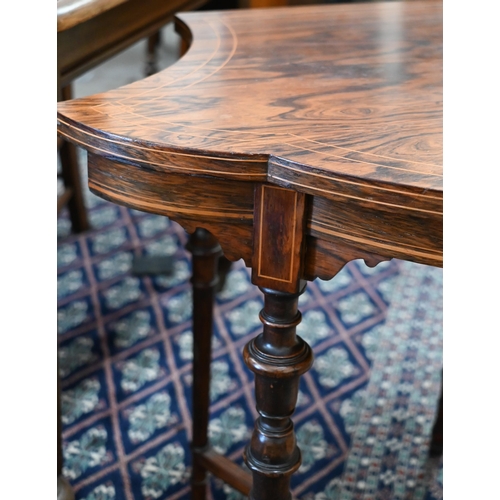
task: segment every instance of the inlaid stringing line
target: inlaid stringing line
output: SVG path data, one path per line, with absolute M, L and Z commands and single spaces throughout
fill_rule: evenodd
M 232 162 L 246 162 L 267 164 L 267 159 L 251 159 L 233 158 L 199 155 L 173 151 L 165 151 L 134 145 L 134 149 L 150 151 L 162 154 L 168 153 L 168 154 L 191 157 Z M 57 131 L 72 141 L 91 147 L 93 149 L 121 158 L 139 161 L 144 161 L 139 159 L 116 154 L 116 153 L 100 148 L 89 143 L 86 143 L 71 136 L 61 130 Z M 100 140 L 104 142 L 108 142 L 122 146 L 128 146 L 128 144 L 122 142 L 101 137 L 78 128 L 58 118 L 59 122 L 83 134 Z M 255 176 L 261 178 L 266 178 L 268 174 L 237 173 L 224 171 L 208 170 L 203 170 L 180 167 L 175 166 L 173 169 L 200 171 L 218 173 L 223 173 L 229 175 L 238 175 Z M 172 167 L 169 165 L 159 163 L 155 163 L 148 160 L 147 163 L 153 165 Z
M 122 101 L 118 101 L 120 105 L 125 101 L 132 98 L 140 97 L 152 92 L 166 88 L 196 73 L 205 66 L 215 57 L 219 50 L 221 45 L 221 40 L 219 34 L 214 30 L 212 25 L 208 23 L 215 34 L 217 38 L 217 44 L 213 52 L 207 60 L 191 71 L 185 75 L 179 77 L 175 79 L 157 87 L 149 89 L 140 94 L 135 94 L 132 96 L 125 97 Z M 152 102 L 156 100 L 165 97 L 163 96 L 158 96 L 151 99 L 147 102 Z M 180 58 L 176 63 L 182 60 L 184 58 Z M 165 70 L 169 70 L 172 66 L 171 66 Z
M 163 203 L 155 203 L 149 202 L 141 198 L 135 198 L 134 200 L 137 204 L 139 206 L 151 208 L 171 210 L 175 213 L 183 213 L 193 215 L 197 215 L 219 217 L 221 216 L 221 211 L 215 212 L 204 210 L 196 210 L 177 206 L 172 204 Z M 123 195 L 118 192 L 104 188 L 92 181 L 89 181 L 89 187 L 92 187 L 96 191 L 113 196 L 114 198 L 125 202 L 125 204 L 130 203 L 131 199 L 130 195 Z M 229 214 L 224 211 L 224 217 L 240 219 L 246 219 L 248 220 L 253 218 L 253 212 L 249 211 L 245 213 L 241 213 Z
M 332 158 L 336 158 L 351 162 L 379 167 L 389 169 L 399 170 L 404 172 L 424 175 L 442 178 L 442 175 L 438 174 L 428 173 L 410 169 L 374 163 L 362 160 L 348 158 L 344 156 L 322 152 L 287 142 L 281 140 L 281 144 L 324 156 L 324 159 Z M 265 140 L 267 137 L 255 132 L 239 131 L 201 127 L 169 121 L 153 117 L 147 117 L 136 113 L 127 108 L 122 103 L 118 102 L 116 104 L 122 106 L 127 114 L 131 115 L 150 122 L 157 122 L 163 125 L 171 125 L 175 127 L 183 127 L 212 132 L 222 132 L 232 134 L 251 134 Z M 271 136 L 277 140 L 281 137 L 291 136 L 313 142 L 318 142 L 290 133 L 285 134 L 275 134 Z M 342 149 L 359 154 L 366 154 L 357 151 L 332 145 L 325 145 L 329 147 Z M 213 139 L 210 137 L 191 134 L 196 137 L 208 140 Z M 398 162 L 408 162 L 408 160 L 399 160 L 395 158 L 387 157 L 383 157 Z M 159 129 L 155 127 L 149 127 L 150 130 L 154 130 L 165 133 L 165 129 Z M 421 163 L 422 162 L 413 162 L 418 164 L 438 167 L 437 165 Z M 240 143 L 251 141 L 251 139 L 237 141 Z M 136 146 L 138 148 L 149 150 L 158 151 L 152 149 Z M 110 142 L 115 142 L 108 139 L 104 139 Z M 172 132 L 171 133 L 177 134 L 180 132 Z M 205 156 L 196 156 L 200 158 Z M 247 160 L 251 162 L 256 160 Z
M 247 131 L 224 129 L 202 127 L 184 123 L 175 122 L 158 118 L 153 116 L 149 117 L 130 111 L 130 108 L 125 108 L 125 113 L 136 116 L 148 122 L 148 127 L 150 122 L 154 121 L 157 122 L 161 125 L 171 125 L 175 127 L 182 127 L 205 131 L 208 132 L 222 132 L 228 134 L 239 134 L 252 135 L 260 138 L 264 138 L 268 136 L 268 134 L 263 135 L 262 133 Z M 165 133 L 165 129 L 157 129 L 150 127 L 153 130 L 158 130 Z M 272 137 L 281 137 L 281 134 L 272 134 Z M 203 138 L 210 139 L 210 137 L 206 136 L 198 136 Z M 118 101 L 116 104 L 121 105 Z
M 293 144 L 288 143 L 283 141 L 282 143 L 293 148 L 295 147 L 313 153 L 322 155 L 326 158 L 333 157 L 362 164 L 371 165 L 384 168 L 400 170 L 409 173 L 413 173 L 442 178 L 442 175 L 428 173 L 396 167 L 347 158 L 339 155 L 330 154 L 321 152 Z M 213 132 L 235 133 L 244 134 L 251 134 L 263 138 L 261 134 L 243 131 L 236 131 L 220 129 L 212 129 L 177 123 L 165 120 L 161 120 L 153 117 L 147 118 L 126 108 L 124 109 L 127 114 L 151 121 L 155 121 L 161 124 L 168 124 L 177 127 L 182 127 L 198 129 Z M 195 155 L 184 153 L 174 153 L 181 155 L 203 158 L 211 158 L 218 159 L 218 157 L 214 157 L 199 155 Z M 229 161 L 240 161 L 261 162 L 261 160 L 247 159 L 249 160 L 231 159 Z M 122 145 L 127 145 L 117 141 L 98 137 L 100 139 Z M 158 150 L 141 146 L 134 146 L 135 148 L 140 149 L 154 151 Z M 211 138 L 207 136 L 201 136 L 192 134 L 191 135 L 204 139 L 210 140 Z M 153 127 L 148 127 L 152 130 L 156 130 L 164 133 L 164 130 Z M 271 137 L 278 139 L 282 134 L 275 134 Z M 251 139 L 237 141 L 240 143 L 251 141 Z M 285 134 L 290 136 L 299 137 L 293 134 Z M 340 181 L 348 183 L 357 184 L 349 181 Z M 69 127 L 70 125 L 59 119 L 63 123 Z M 170 132 L 178 135 L 181 132 Z M 82 132 L 92 136 L 89 132 Z M 350 150 L 352 153 L 357 151 Z M 400 160 L 393 159 L 395 162 Z M 380 190 L 385 188 L 376 188 Z M 77 130 L 81 130 L 74 127 Z M 188 132 L 187 135 L 191 134 Z
M 439 174 L 434 174 L 415 170 L 411 170 L 404 168 L 380 164 L 359 160 L 348 158 L 330 153 L 326 153 L 315 150 L 308 148 L 303 147 L 296 144 L 285 143 L 283 143 L 291 147 L 299 148 L 299 149 L 324 156 L 324 159 L 333 158 L 337 158 L 345 160 L 356 163 L 389 169 L 397 170 L 402 171 L 408 173 L 412 173 L 436 177 L 443 177 Z
M 368 199 L 345 194 L 333 191 L 310 186 L 286 179 L 281 178 L 277 176 L 270 176 L 269 177 L 289 184 L 298 186 L 306 188 L 311 190 L 318 191 L 338 196 L 367 202 L 377 204 L 394 207 L 401 208 L 418 212 L 427 213 L 438 215 L 442 215 L 442 212 L 438 212 L 416 208 L 408 206 L 395 204 L 373 200 Z
M 442 252 L 436 251 L 436 253 L 433 249 L 413 244 L 403 243 L 398 243 L 394 241 L 389 241 L 388 243 L 396 245 L 409 249 L 414 249 L 423 251 L 431 253 L 435 253 L 435 255 L 442 255 Z M 313 220 L 309 222 L 309 226 L 311 229 L 315 229 L 319 231 L 319 229 L 312 226 L 319 225 L 324 227 L 332 231 L 335 231 L 329 225 L 321 221 Z M 348 234 L 351 236 L 357 238 L 361 241 L 372 241 L 369 237 L 363 236 L 363 234 L 359 232 L 352 231 Z M 338 232 L 335 234 L 340 235 L 345 234 L 347 237 L 347 233 L 342 233 Z
M 262 230 L 264 214 L 263 204 L 264 200 L 264 190 L 265 186 L 262 186 L 262 191 L 260 203 L 260 209 L 259 232 L 259 244 L 258 267 L 258 275 L 261 276 L 262 251 L 262 243 L 263 239 L 262 234 Z
M 193 74 L 208 63 L 213 58 L 220 48 L 221 40 L 218 31 L 214 29 L 213 23 L 208 23 L 217 38 L 217 46 L 215 50 L 207 60 L 201 65 L 186 75 L 185 75 L 156 88 L 150 89 L 141 94 L 135 94 L 134 96 L 141 96 L 156 90 L 164 88 Z M 438 165 L 431 164 L 409 160 L 401 160 L 386 156 L 369 153 L 365 153 L 347 148 L 323 143 L 314 140 L 288 133 L 287 135 L 302 139 L 306 141 L 311 142 L 328 147 L 340 149 L 359 154 L 364 154 L 384 158 L 398 162 L 398 161 L 438 167 Z M 233 47 L 231 53 L 221 66 L 211 73 L 199 80 L 188 85 L 179 91 L 189 88 L 210 77 L 228 64 L 236 51 L 238 40 L 237 35 L 231 25 L 226 22 L 219 20 L 228 30 L 231 34 L 233 39 Z M 168 121 L 162 121 L 150 116 L 149 121 L 157 121 L 162 124 L 170 124 L 174 126 L 180 126 L 206 130 L 213 132 L 216 131 L 228 133 L 238 133 L 251 134 L 262 138 L 262 134 L 245 131 L 240 131 L 221 129 L 210 129 L 202 127 L 197 127 L 192 125 L 178 124 Z M 385 165 L 380 165 L 360 160 L 355 160 L 341 156 L 329 155 L 350 161 L 388 168 L 399 168 Z M 328 153 L 324 153 L 310 149 L 296 146 L 304 150 L 319 154 L 325 155 Z M 115 104 L 124 106 L 123 102 L 131 98 L 130 96 L 124 98 Z M 141 118 L 146 119 L 144 116 L 127 110 L 128 113 Z M 149 102 L 164 98 L 166 96 L 158 96 L 148 101 Z M 197 137 L 209 139 L 209 137 L 197 136 Z M 274 137 L 279 137 L 281 134 L 275 134 Z M 294 148 L 294 145 L 284 143 L 290 146 Z M 416 171 L 410 171 L 417 173 L 423 173 Z M 428 175 L 439 175 L 437 174 L 425 174 Z M 154 131 L 159 129 L 151 128 Z M 103 103 L 98 106 L 103 106 Z
M 194 172 L 200 172 L 216 174 L 224 174 L 230 176 L 245 176 L 260 179 L 275 179 L 293 185 L 304 187 L 316 191 L 333 194 L 338 196 L 367 201 L 366 199 L 332 191 L 310 186 L 276 176 L 265 173 L 261 174 L 256 174 L 202 169 L 180 167 L 162 163 L 147 161 L 148 164 L 167 168 L 171 170 L 176 170 Z M 81 144 L 83 146 L 87 146 L 94 150 L 109 154 L 111 153 L 116 158 L 134 161 L 142 161 L 139 159 L 118 154 L 95 146 L 77 139 L 67 134 L 59 129 L 60 134 L 74 142 Z M 267 161 L 259 160 L 253 160 L 222 158 L 213 157 L 183 153 L 172 152 L 171 154 L 196 158 L 203 158 L 215 160 L 220 160 L 232 162 L 246 162 L 267 163 Z M 421 212 L 442 215 L 442 212 L 429 211 L 402 205 L 392 204 L 384 202 L 372 200 L 367 200 L 372 203 L 401 208 Z M 83 134 L 95 137 L 103 141 L 124 145 L 126 145 L 120 142 L 102 138 L 77 128 L 60 119 L 59 121 L 69 127 L 79 131 Z M 135 146 L 138 149 L 151 150 L 157 152 L 159 151 L 150 148 Z M 355 183 L 349 181 L 338 181 L 343 182 Z M 279 165 L 283 168 L 293 169 Z M 362 183 L 358 185 L 364 186 Z
M 345 233 L 341 233 L 330 229 L 325 225 L 318 221 L 313 221 L 308 226 L 310 229 L 318 231 L 319 233 L 330 234 L 337 237 L 363 244 L 368 244 L 377 247 L 392 251 L 397 251 L 407 253 L 405 250 L 410 252 L 414 255 L 424 257 L 435 259 L 442 262 L 443 256 L 439 253 L 434 253 L 429 249 L 422 249 L 428 252 L 420 252 L 421 247 L 414 247 L 403 244 L 399 244 L 396 246 L 382 243 L 376 240 L 353 236 Z
M 155 121 L 162 125 L 171 125 L 175 127 L 182 127 L 211 132 L 222 132 L 228 134 L 239 134 L 252 135 L 260 138 L 264 140 L 271 138 L 279 139 L 279 142 L 282 143 L 283 138 L 294 134 L 286 133 L 276 133 L 271 131 L 264 133 L 255 132 L 248 130 L 241 131 L 241 130 L 228 129 L 210 128 L 198 126 L 197 125 L 175 122 L 152 116 L 146 116 L 139 114 L 130 111 L 130 107 L 127 107 L 125 112 L 131 114 L 147 121 L 149 126 L 149 122 Z M 357 127 L 356 132 L 370 131 L 370 128 L 362 128 Z M 101 114 L 104 114 L 95 108 L 107 105 L 106 103 L 91 107 Z M 394 161 L 408 161 L 389 157 L 385 157 Z M 117 101 L 113 104 L 123 106 L 121 101 Z M 306 140 L 308 140 L 305 137 L 295 136 Z M 297 121 L 290 125 L 297 125 Z M 152 127 L 149 127 L 153 130 L 159 130 Z M 166 132 L 162 127 L 161 132 Z M 200 136 L 208 139 L 210 138 L 205 136 Z M 347 160 L 350 158 L 341 157 Z M 308 151 L 314 152 L 312 149 Z M 353 150 L 350 152 L 357 152 Z M 292 145 L 287 143 L 288 146 Z
M 232 27 L 225 22 L 221 19 L 220 21 L 230 32 L 232 36 L 233 46 L 231 51 L 229 55 L 223 63 L 223 64 L 214 70 L 213 72 L 199 80 L 188 85 L 182 89 L 178 89 L 181 91 L 185 89 L 189 88 L 209 78 L 226 66 L 235 54 L 238 44 L 238 40 L 237 36 Z M 209 23 L 212 29 L 213 29 L 212 23 Z
M 217 47 L 210 57 L 201 65 L 186 75 L 161 86 L 147 90 L 141 94 L 134 94 L 133 98 L 142 96 L 152 92 L 161 90 L 189 76 L 198 72 L 203 67 L 209 63 L 215 56 L 219 52 L 221 44 L 221 39 L 218 31 L 215 30 L 213 24 L 209 22 L 206 24 L 208 24 L 217 37 Z M 237 47 L 237 36 L 233 29 L 228 25 L 222 21 L 219 21 L 228 28 L 232 36 L 233 44 L 232 49 L 229 55 L 222 64 L 209 74 L 196 81 L 191 83 L 180 89 L 175 89 L 178 93 L 193 86 L 209 78 L 221 70 L 233 57 Z M 166 98 L 166 95 L 159 95 L 147 101 L 149 103 Z M 129 95 L 116 103 L 123 107 L 125 106 L 124 102 L 133 97 Z M 145 118 L 141 115 L 135 115 L 140 117 Z M 132 111 L 131 114 L 135 114 Z M 137 104 L 142 105 L 143 103 Z
M 175 127 L 193 128 L 197 130 L 201 130 L 209 132 L 217 132 L 254 135 L 262 139 L 266 139 L 267 135 L 260 134 L 253 132 L 225 130 L 221 129 L 211 129 L 189 125 L 187 124 L 174 122 L 154 117 L 147 117 L 130 110 L 130 108 L 126 108 L 122 113 L 126 113 L 131 116 L 135 116 L 143 120 L 147 120 L 148 122 L 148 130 L 157 131 L 163 133 L 163 134 L 168 133 L 176 135 L 181 135 L 183 134 L 202 139 L 211 141 L 213 138 L 209 136 L 200 135 L 189 132 L 176 132 L 156 127 L 150 126 L 149 122 L 157 122 L 161 125 L 171 125 Z M 253 141 L 256 139 L 231 139 L 231 144 L 234 148 L 234 145 Z M 118 125 L 122 124 L 126 126 L 128 121 L 121 119 Z M 217 138 L 216 136 L 215 140 L 227 141 L 227 138 Z M 273 134 L 273 137 L 280 138 L 279 134 Z M 99 112 L 101 110 L 95 110 Z
M 150 148 L 134 144 L 134 149 L 140 149 L 146 151 L 152 151 L 158 153 L 168 153 L 183 156 L 188 156 L 194 158 L 205 158 L 211 160 L 223 160 L 256 163 L 267 163 L 267 154 L 265 158 L 259 159 L 247 158 L 249 159 L 241 158 L 229 158 L 222 156 L 195 155 L 190 153 L 186 153 L 174 151 L 165 151 L 160 149 Z M 100 140 L 101 141 L 128 147 L 130 144 L 126 142 L 117 141 L 116 139 L 111 139 L 93 134 L 77 127 L 65 121 L 58 117 L 57 120 L 68 127 L 81 133 Z M 109 151 L 102 149 L 101 151 L 109 152 Z M 66 137 L 70 137 L 67 134 Z
M 295 234 L 296 230 L 295 226 L 296 218 L 296 210 L 297 198 L 298 194 L 295 190 L 294 195 L 294 210 L 293 219 L 294 223 L 293 225 L 292 248 L 292 255 L 290 269 L 290 276 L 289 280 L 282 279 L 271 276 L 264 275 L 261 273 L 262 253 L 262 243 L 263 239 L 262 232 L 264 213 L 263 210 L 264 194 L 264 190 L 271 187 L 263 185 L 262 188 L 261 204 L 259 230 L 259 245 L 258 268 L 258 276 L 261 277 L 270 279 L 281 282 L 290 283 L 293 281 L 293 272 L 294 256 L 295 252 L 293 251 L 295 242 Z M 272 189 L 278 190 L 289 191 L 288 189 L 280 187 L 272 186 Z
M 125 113 L 150 122 L 157 122 L 162 125 L 171 125 L 175 127 L 182 127 L 211 132 L 221 132 L 231 134 L 243 134 L 254 135 L 266 141 L 268 134 L 263 135 L 257 132 L 201 127 L 189 124 L 179 123 L 154 117 L 147 117 L 130 110 L 130 108 L 125 108 Z M 344 156 L 321 152 L 282 140 L 280 143 L 285 145 L 325 156 L 326 158 L 333 157 L 357 163 L 375 166 L 384 168 L 400 170 L 407 172 L 443 178 L 442 175 L 422 172 L 403 168 L 369 162 L 362 160 L 348 158 Z M 397 162 L 410 162 L 410 160 L 402 160 L 390 157 L 361 152 L 338 146 L 326 144 L 290 133 L 283 134 L 275 133 L 270 136 L 277 140 L 281 137 L 291 136 L 300 139 L 333 148 L 343 149 L 349 152 L 360 154 L 367 154 L 384 158 Z M 424 163 L 411 161 L 411 163 L 439 167 L 438 165 Z M 155 127 L 149 127 L 149 129 L 165 133 L 165 129 L 159 129 Z M 196 137 L 208 140 L 212 137 L 190 134 Z M 246 139 L 237 143 L 241 143 L 251 141 L 251 139 Z M 125 107 L 119 100 L 116 104 Z
M 287 134 L 289 135 L 309 142 L 312 142 L 324 146 L 343 150 L 354 153 L 366 155 L 373 156 L 390 160 L 417 164 L 422 165 L 430 166 L 439 168 L 440 165 L 429 163 L 413 161 L 414 160 L 402 160 L 386 156 L 373 153 L 359 151 L 352 149 L 332 144 L 325 143 L 304 137 L 299 136 L 292 133 Z
M 293 268 L 295 256 L 295 246 L 296 232 L 297 210 L 297 202 L 298 194 L 295 190 L 294 195 L 294 203 L 293 224 L 292 245 L 292 258 L 290 268 L 290 282 L 294 281 L 293 280 Z
M 367 187 L 371 189 L 375 189 L 391 193 L 395 193 L 426 198 L 430 199 L 434 199 L 439 201 L 443 199 L 440 197 L 432 196 L 421 193 L 411 193 L 395 189 L 391 189 L 379 186 L 373 185 L 368 185 L 338 178 L 333 176 L 329 176 L 309 171 L 307 171 L 307 175 L 310 175 L 341 183 L 349 184 L 362 187 Z M 290 170 L 304 174 L 304 171 L 284 164 L 278 163 L 274 163 L 274 166 L 285 169 Z M 269 176 L 280 180 L 285 180 L 278 177 Z M 292 181 L 286 181 L 289 182 L 294 182 Z

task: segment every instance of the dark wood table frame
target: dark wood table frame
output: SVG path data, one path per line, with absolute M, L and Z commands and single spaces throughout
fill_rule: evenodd
M 190 232 L 189 248 L 193 254 L 194 352 L 193 375 L 193 499 L 205 498 L 207 470 L 255 500 L 289 500 L 290 477 L 302 462 L 292 423 L 300 376 L 313 365 L 312 349 L 295 333 L 301 318 L 297 302 L 309 279 L 331 279 L 350 260 L 362 258 L 372 266 L 383 260 L 397 258 L 442 267 L 442 3 L 429 1 L 337 5 L 179 15 L 176 28 L 192 46 L 180 61 L 159 74 L 114 91 L 58 104 L 58 134 L 88 150 L 89 186 L 95 194 L 122 205 L 170 217 Z M 245 346 L 243 357 L 254 374 L 258 419 L 244 457 L 252 478 L 210 448 L 207 438 L 212 312 L 218 257 L 222 251 L 231 260 L 243 259 L 252 270 L 252 282 L 264 292 L 263 332 Z

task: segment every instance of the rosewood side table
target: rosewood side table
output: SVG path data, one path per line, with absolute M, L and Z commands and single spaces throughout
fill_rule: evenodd
M 394 257 L 434 266 L 442 266 L 442 3 L 426 1 L 317 6 L 182 14 L 177 17 L 177 29 L 191 47 L 182 59 L 163 72 L 116 90 L 58 104 L 58 133 L 88 151 L 89 185 L 94 194 L 125 206 L 170 217 L 191 233 L 189 247 L 193 255 L 194 344 L 193 477 L 193 498 L 204 498 L 207 469 L 255 500 L 289 500 L 290 478 L 301 462 L 291 418 L 296 404 L 299 377 L 312 366 L 312 349 L 295 333 L 301 317 L 297 304 L 308 280 L 333 278 L 348 260 L 363 258 L 369 266 Z M 209 448 L 207 437 L 211 323 L 217 259 L 221 251 L 231 260 L 243 258 L 252 271 L 252 280 L 266 295 L 260 316 L 264 331 L 245 347 L 243 357 L 254 373 L 258 418 L 244 457 L 253 478 Z

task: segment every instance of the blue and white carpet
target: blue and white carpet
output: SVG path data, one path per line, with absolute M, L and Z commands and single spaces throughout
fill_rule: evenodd
M 187 237 L 181 227 L 168 219 L 130 210 L 100 200 L 89 193 L 87 201 L 93 230 L 82 235 L 70 235 L 66 214 L 58 220 L 58 350 L 62 392 L 64 474 L 73 486 L 77 500 L 189 499 L 192 341 L 191 326 L 190 257 L 184 248 Z M 299 500 L 438 499 L 443 497 L 442 459 L 428 460 L 427 453 L 441 382 L 442 354 L 442 270 L 399 261 L 382 263 L 372 270 L 357 260 L 348 264 L 332 281 L 313 281 L 299 302 L 304 317 L 298 332 L 314 348 L 315 365 L 302 379 L 294 420 L 304 463 L 292 479 L 293 496 Z M 234 264 L 223 291 L 217 297 L 212 369 L 210 437 L 213 447 L 239 463 L 255 417 L 252 375 L 241 360 L 242 346 L 262 329 L 257 315 L 263 303 L 261 292 L 250 284 L 249 273 L 240 261 Z M 130 273 L 133 253 L 174 255 L 176 267 L 172 276 L 136 277 Z M 216 479 L 211 480 L 210 499 L 242 499 L 241 495 Z

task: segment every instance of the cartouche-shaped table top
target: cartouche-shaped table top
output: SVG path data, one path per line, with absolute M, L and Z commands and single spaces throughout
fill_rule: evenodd
M 151 77 L 105 93 L 58 104 L 58 126 L 60 134 L 95 153 L 161 171 L 270 183 L 331 199 L 360 201 L 366 206 L 442 218 L 442 3 L 436 1 L 348 4 L 178 14 L 177 29 L 191 43 L 188 52 L 174 65 Z

